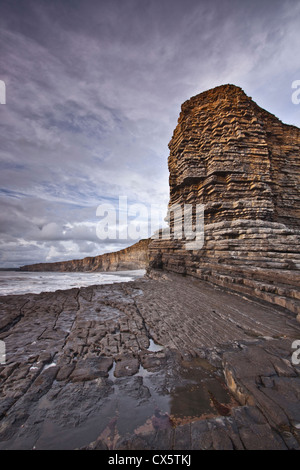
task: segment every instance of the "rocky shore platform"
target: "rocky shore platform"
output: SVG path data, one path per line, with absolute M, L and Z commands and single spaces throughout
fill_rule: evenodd
M 101 449 L 121 450 L 166 449 L 170 450 L 211 449 L 300 449 L 300 366 L 292 363 L 293 342 L 300 338 L 300 325 L 292 314 L 279 307 L 231 293 L 198 279 L 155 271 L 148 277 L 130 282 L 37 294 L 6 296 L 0 298 L 0 339 L 6 343 L 6 362 L 0 366 L 1 399 L 0 406 L 0 449 Z

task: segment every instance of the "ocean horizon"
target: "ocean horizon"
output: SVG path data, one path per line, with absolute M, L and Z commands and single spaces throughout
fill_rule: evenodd
M 102 272 L 38 272 L 16 271 L 0 271 L 0 296 L 29 294 L 31 293 L 38 294 L 44 292 L 54 292 L 57 290 L 65 290 L 75 288 L 86 287 L 92 285 L 100 285 L 124 282 L 128 282 L 141 277 L 145 276 L 145 270 L 132 270 L 128 271 Z

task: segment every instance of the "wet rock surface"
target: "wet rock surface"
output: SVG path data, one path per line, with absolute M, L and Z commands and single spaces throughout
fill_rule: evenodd
M 145 278 L 133 282 L 22 296 L 0 297 L 0 338 L 6 344 L 6 363 L 0 366 L 1 393 L 0 410 L 0 449 L 257 449 L 300 449 L 300 416 L 299 412 L 300 368 L 291 361 L 293 340 L 300 339 L 300 325 L 290 313 L 259 301 L 246 299 L 195 279 L 157 273 L 156 279 Z

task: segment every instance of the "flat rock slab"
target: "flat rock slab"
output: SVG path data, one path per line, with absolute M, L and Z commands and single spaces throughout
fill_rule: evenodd
M 101 377 L 107 377 L 109 369 L 113 366 L 113 362 L 112 358 L 104 357 L 98 357 L 94 358 L 80 359 L 77 363 L 73 372 L 71 373 L 70 378 L 73 381 L 87 381 L 95 379 Z
M 279 309 L 226 292 L 207 283 L 179 276 L 167 276 L 156 279 L 145 279 L 132 282 L 39 294 L 0 297 L 0 340 L 5 341 L 7 363 L 0 365 L 0 449 L 73 449 L 78 448 L 125 449 L 299 449 L 300 438 L 299 433 L 299 367 L 291 363 L 292 342 L 300 337 L 300 325 L 293 316 Z
M 122 377 L 131 376 L 137 373 L 139 369 L 139 361 L 138 359 L 133 357 L 129 358 L 124 358 L 118 361 L 117 360 L 116 366 L 114 372 L 114 376 L 117 377 Z
M 262 342 L 256 346 L 246 347 L 240 352 L 230 352 L 224 353 L 223 358 L 224 371 L 227 383 L 230 388 L 239 400 L 239 403 L 250 404 L 256 407 L 262 411 L 270 424 L 275 428 L 288 430 L 298 436 L 300 428 L 300 409 L 299 405 L 300 393 L 300 365 L 292 364 L 291 359 L 292 350 L 291 347 L 291 341 L 287 339 L 280 340 L 271 340 Z

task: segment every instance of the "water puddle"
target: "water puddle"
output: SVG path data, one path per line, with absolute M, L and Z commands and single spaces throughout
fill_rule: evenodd
M 150 344 L 148 348 L 147 349 L 148 351 L 153 352 L 158 352 L 163 350 L 164 348 L 164 347 L 155 342 L 152 338 L 148 339 L 150 340 Z
M 57 363 L 53 362 L 49 364 L 46 364 L 43 368 L 42 372 L 52 367 L 54 367 L 57 365 L 55 364 Z
M 108 374 L 108 379 L 113 382 L 115 381 L 116 377 L 115 378 L 114 373 L 116 366 L 116 361 L 113 361 L 113 364 L 111 368 L 109 369 Z
M 178 361 L 178 358 L 168 355 L 168 359 L 159 370 L 151 371 L 141 365 L 135 375 L 127 377 L 114 377 L 116 364 L 115 360 L 106 379 L 100 379 L 83 382 L 67 383 L 57 382 L 55 393 L 51 390 L 40 399 L 32 417 L 32 422 L 42 423 L 38 432 L 35 425 L 33 435 L 24 432 L 12 445 L 28 447 L 30 442 L 38 449 L 67 449 L 82 448 L 92 442 L 101 441 L 110 449 L 114 449 L 123 438 L 130 440 L 134 435 L 148 435 L 160 429 L 171 430 L 183 424 L 197 420 L 230 415 L 231 408 L 236 405 L 219 371 L 207 361 L 200 358 Z M 150 346 L 154 357 L 156 351 L 161 351 L 161 347 L 152 340 Z M 61 414 L 57 409 L 60 403 L 64 408 L 64 420 L 61 419 Z M 63 406 L 67 396 L 72 397 L 68 409 Z M 82 403 L 80 414 L 78 416 L 78 402 Z M 62 403 L 53 398 L 58 394 Z M 53 361 L 47 367 L 55 366 Z
M 139 369 L 136 375 L 140 377 L 146 378 L 147 377 L 148 377 L 155 373 L 150 371 L 149 371 L 146 369 L 140 364 Z
M 140 365 L 138 372 L 134 376 L 118 379 L 113 376 L 115 363 L 109 372 L 109 379 L 114 382 L 114 393 L 110 398 L 116 402 L 115 429 L 118 437 L 132 433 L 138 434 L 157 429 L 162 426 L 172 428 L 185 423 L 201 419 L 230 415 L 231 409 L 236 404 L 223 379 L 218 374 L 217 369 L 204 359 L 196 358 L 189 361 L 183 361 L 179 364 L 167 367 L 162 370 L 152 372 Z M 151 346 L 156 351 L 162 348 L 152 340 Z
M 225 383 L 224 379 L 218 375 L 217 369 L 204 359 L 199 358 L 195 358 L 190 361 L 182 361 L 181 366 L 178 371 L 178 385 L 172 388 L 170 395 L 170 414 L 175 424 L 179 424 L 193 420 L 217 416 L 225 416 L 229 415 L 232 407 L 236 404 Z
M 211 379 L 199 384 L 188 384 L 182 387 L 177 387 L 171 392 L 170 411 L 170 415 L 174 424 L 181 424 L 198 419 L 208 418 L 220 415 L 225 416 L 229 415 L 232 405 L 232 398 L 220 382 L 215 379 Z

